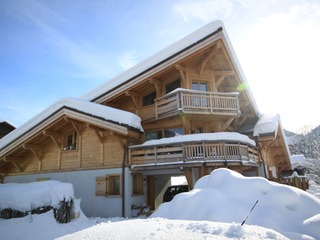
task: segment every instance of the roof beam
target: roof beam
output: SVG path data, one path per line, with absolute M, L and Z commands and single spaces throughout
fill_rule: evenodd
M 66 122 L 70 122 L 74 128 L 78 133 L 79 135 L 83 135 L 82 134 L 86 126 L 85 124 L 72 119 L 67 117 L 64 117 L 64 119 Z
M 150 83 L 154 84 L 156 91 L 156 95 L 157 97 L 161 97 L 163 95 L 161 94 L 162 88 L 162 82 L 158 79 L 154 78 L 150 78 L 149 81 Z
M 40 145 L 37 145 L 25 143 L 25 144 L 22 145 L 23 148 L 27 150 L 30 150 L 32 152 L 39 162 L 41 162 L 43 158 L 42 149 Z
M 186 71 L 185 67 L 181 66 L 183 65 L 177 64 L 176 63 L 175 68 L 179 71 L 183 84 L 182 82 L 181 86 L 185 86 L 186 82 Z
M 51 138 L 55 145 L 59 148 L 62 146 L 62 134 L 60 134 L 60 133 L 48 130 L 44 130 L 42 133 L 44 134 L 42 135 L 49 136 Z
M 219 42 L 218 44 L 216 44 L 213 46 L 211 51 L 205 56 L 203 58 L 200 62 L 200 67 L 199 72 L 200 76 L 203 71 L 205 65 L 216 53 L 217 49 L 221 47 Z
M 135 92 L 131 91 L 127 91 L 126 90 L 125 95 L 131 97 L 133 103 L 135 108 L 137 109 L 139 106 L 139 94 Z

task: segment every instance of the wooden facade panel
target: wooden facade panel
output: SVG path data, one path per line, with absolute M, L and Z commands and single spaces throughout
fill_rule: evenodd
M 96 133 L 94 129 L 90 128 L 86 128 L 86 131 L 82 134 L 81 155 L 81 167 L 85 168 L 88 167 L 98 167 L 102 165 L 102 157 L 103 159 L 102 152 L 102 144 Z
M 123 146 L 121 146 L 121 144 L 118 138 L 114 137 L 111 137 L 106 141 L 104 149 L 104 162 L 103 162 L 105 167 L 114 166 L 122 166 L 123 159 L 124 155 Z
M 79 166 L 79 158 L 78 160 L 79 151 L 77 150 L 72 150 L 68 151 L 64 151 L 62 154 L 61 159 L 61 169 L 63 169 L 78 168 Z
M 140 108 L 139 111 L 138 109 L 139 115 L 142 121 L 148 120 L 151 119 L 155 119 L 155 107 L 153 106 L 149 106 L 147 107 Z

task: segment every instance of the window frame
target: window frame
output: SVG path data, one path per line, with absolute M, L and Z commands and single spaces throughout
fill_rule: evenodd
M 158 129 L 147 131 L 145 131 L 144 136 L 144 141 L 154 140 L 164 138 L 166 138 L 171 137 L 166 135 L 167 134 L 165 133 L 171 131 L 169 130 L 181 129 L 181 132 L 183 132 L 179 135 L 184 135 L 183 128 L 181 127 L 175 127 L 177 128 L 172 128 Z M 155 133 L 157 136 L 157 138 L 153 138 L 149 139 L 146 138 L 146 134 L 148 134 L 149 133 Z M 177 131 L 172 131 L 175 132 L 177 133 Z
M 78 134 L 76 130 L 75 130 L 68 132 L 64 137 L 63 146 L 63 150 L 66 151 L 76 151 L 78 148 Z M 71 136 L 71 146 L 69 143 L 69 139 Z
M 140 173 L 133 173 L 131 177 L 132 179 L 132 189 L 131 193 L 133 197 L 134 196 L 144 195 L 144 178 L 142 174 Z M 135 178 L 139 178 L 137 179 L 135 181 Z

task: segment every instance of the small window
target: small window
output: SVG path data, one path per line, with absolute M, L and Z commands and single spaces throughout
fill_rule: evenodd
M 107 188 L 107 195 L 111 195 L 113 196 L 117 195 L 121 195 L 121 179 L 120 175 L 115 175 L 111 176 L 108 176 L 107 181 L 108 181 Z
M 132 177 L 132 195 L 143 195 L 144 191 L 143 190 L 143 175 L 141 174 L 133 174 Z
M 180 79 L 178 79 L 174 81 L 167 84 L 166 87 L 166 94 L 176 89 L 181 87 Z
M 64 150 L 76 150 L 77 148 L 77 133 L 76 131 L 72 131 L 74 132 L 70 133 L 65 137 Z
M 122 194 L 121 185 L 121 175 L 108 175 L 106 176 L 97 177 L 96 180 L 96 195 L 99 196 L 118 196 Z
M 146 106 L 154 104 L 154 101 L 156 97 L 156 92 L 153 92 L 147 95 L 142 98 L 143 106 Z

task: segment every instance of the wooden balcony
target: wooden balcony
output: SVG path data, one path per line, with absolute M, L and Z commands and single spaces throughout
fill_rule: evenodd
M 245 165 L 256 166 L 260 161 L 256 148 L 245 143 L 225 141 L 199 141 L 195 142 L 185 142 L 166 144 L 147 145 L 129 146 L 129 164 L 132 168 L 143 167 L 147 167 L 152 168 L 162 166 L 171 166 L 178 165 L 176 166 L 193 165 L 202 165 L 204 164 L 208 166 L 231 165 Z
M 190 114 L 205 114 L 225 116 L 240 116 L 240 110 L 238 97 L 238 93 L 226 93 L 208 92 L 198 91 L 183 89 L 179 88 L 169 93 L 162 97 L 155 100 L 155 109 L 156 119 L 168 117 L 176 115 L 180 112 Z

